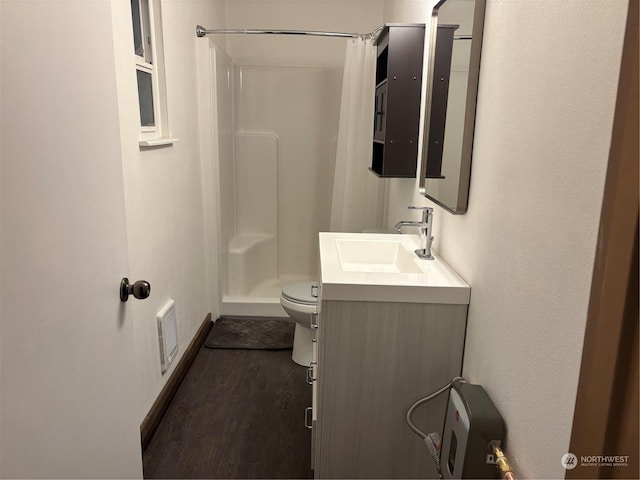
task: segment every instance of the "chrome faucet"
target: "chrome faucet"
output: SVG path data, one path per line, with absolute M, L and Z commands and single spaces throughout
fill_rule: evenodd
M 422 210 L 422 219 L 420 222 L 414 221 L 400 221 L 395 226 L 395 228 L 399 233 L 403 227 L 415 227 L 419 228 L 420 242 L 420 248 L 415 250 L 416 255 L 422 259 L 431 260 L 435 259 L 431 253 L 431 246 L 433 239 L 431 235 L 433 222 L 433 208 L 429 207 L 423 207 L 409 206 L 408 209 Z

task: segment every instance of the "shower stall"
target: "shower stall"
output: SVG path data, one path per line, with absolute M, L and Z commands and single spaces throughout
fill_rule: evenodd
M 342 68 L 238 64 L 216 47 L 210 49 L 213 106 L 212 115 L 214 136 L 217 136 L 217 149 L 214 153 L 214 189 L 217 193 L 218 279 L 221 315 L 286 316 L 279 303 L 282 284 L 293 281 L 313 280 L 317 278 L 317 233 L 329 230 L 333 178 L 340 107 Z

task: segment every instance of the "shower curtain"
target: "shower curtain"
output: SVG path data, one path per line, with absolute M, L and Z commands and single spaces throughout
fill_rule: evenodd
M 331 231 L 354 232 L 380 228 L 383 220 L 383 195 L 384 181 L 369 171 L 372 153 L 373 119 L 374 111 L 376 50 L 372 39 L 356 38 L 347 41 L 337 145 L 330 222 Z

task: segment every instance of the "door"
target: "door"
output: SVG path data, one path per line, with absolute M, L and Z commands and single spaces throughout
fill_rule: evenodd
M 7 478 L 141 478 L 142 472 L 132 320 L 128 305 L 119 301 L 119 283 L 128 268 L 123 182 L 110 2 L 35 1 L 31 2 L 0 2 L 0 43 L 2 47 L 1 92 L 1 164 L 0 197 L 1 228 L 0 349 L 0 476 Z
M 616 105 L 600 221 L 582 358 L 569 450 L 578 460 L 572 469 L 567 470 L 566 479 L 605 478 L 639 478 L 638 391 L 638 205 L 639 147 L 638 143 L 639 117 L 638 2 L 631 1 L 628 5 L 627 19 Z M 582 462 L 580 458 L 600 455 L 619 456 L 615 464 Z

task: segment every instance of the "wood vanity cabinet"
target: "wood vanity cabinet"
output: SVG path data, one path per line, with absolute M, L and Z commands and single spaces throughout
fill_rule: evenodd
M 467 305 L 376 302 L 372 301 L 337 301 L 320 299 L 316 329 L 312 326 L 314 342 L 313 386 L 312 461 L 316 478 L 438 478 L 434 464 L 423 440 L 414 434 L 407 425 L 405 417 L 408 409 L 415 401 L 447 384 L 452 378 L 461 374 L 461 369 L 467 311 Z M 426 432 L 442 432 L 448 395 L 443 394 L 417 409 L 413 420 Z
M 416 176 L 422 78 L 422 71 L 425 30 L 425 24 L 386 24 L 376 41 L 377 49 L 376 82 L 372 162 L 370 170 L 378 176 L 407 178 Z

